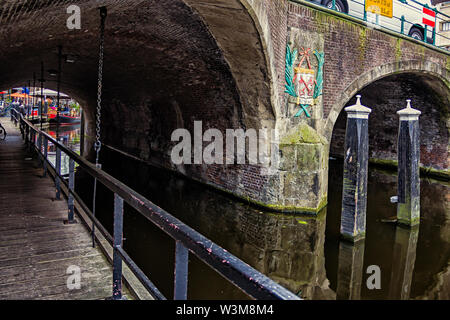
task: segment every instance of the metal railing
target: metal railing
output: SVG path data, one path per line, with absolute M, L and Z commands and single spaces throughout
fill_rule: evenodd
M 421 41 L 441 48 L 447 50 L 450 45 L 450 37 L 439 32 L 438 28 L 442 23 L 450 21 L 450 16 L 438 10 L 416 0 L 392 0 L 394 5 L 398 3 L 417 15 L 430 20 L 434 20 L 435 26 L 434 28 L 429 27 L 423 23 L 421 19 L 417 21 L 409 21 L 404 15 L 400 15 L 393 10 L 393 15 L 391 19 L 395 20 L 394 25 L 400 26 L 396 29 L 390 26 L 379 23 L 380 15 L 366 11 L 365 0 L 328 0 L 324 2 L 320 0 L 288 0 L 295 3 L 300 3 L 307 2 L 324 7 L 363 21 L 368 27 L 376 29 L 384 29 L 393 32 L 412 37 L 410 33 L 413 27 L 417 28 L 422 33 L 422 37 Z M 430 17 L 423 13 L 423 8 L 430 10 L 436 14 L 434 18 Z M 355 9 L 349 11 L 350 5 L 354 8 L 359 7 L 359 10 Z M 440 42 L 446 42 L 446 45 L 441 45 Z M 346 8 L 341 9 L 342 5 Z M 356 15 L 355 12 L 361 12 Z
M 30 151 L 36 150 L 42 162 L 45 176 L 47 172 L 47 166 L 51 165 L 56 173 L 55 177 L 56 197 L 60 199 L 61 189 L 61 183 L 66 185 L 68 192 L 68 223 L 74 222 L 74 201 L 77 201 L 80 206 L 86 213 L 106 239 L 113 245 L 113 283 L 112 298 L 117 300 L 122 298 L 122 261 L 126 264 L 154 299 L 166 299 L 158 289 L 125 251 L 122 246 L 123 234 L 123 221 L 124 201 L 175 240 L 174 300 L 187 299 L 188 269 L 188 257 L 191 252 L 230 282 L 250 296 L 256 299 L 266 299 L 299 300 L 300 298 L 222 248 L 165 211 L 121 182 L 100 169 L 60 143 L 47 133 L 36 128 L 16 110 L 11 110 L 11 119 L 15 124 L 19 124 L 21 133 Z M 74 189 L 74 173 L 75 163 L 87 173 L 114 193 L 114 224 L 112 237 L 92 213 Z M 69 157 L 69 175 L 67 183 L 61 174 L 61 152 Z M 56 147 L 56 160 L 54 167 L 48 158 L 47 147 L 50 142 Z

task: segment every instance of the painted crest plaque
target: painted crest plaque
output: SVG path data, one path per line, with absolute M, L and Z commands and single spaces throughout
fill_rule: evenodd
M 292 52 L 288 43 L 286 50 L 286 61 L 285 78 L 286 82 L 285 87 L 285 93 L 288 93 L 290 97 L 289 101 L 296 104 L 300 109 L 295 115 L 295 117 L 299 117 L 304 112 L 307 118 L 311 117 L 308 108 L 314 105 L 315 99 L 322 94 L 323 76 L 324 53 L 316 50 L 312 52 L 317 60 L 317 71 L 313 68 L 310 60 L 311 48 L 301 48 L 301 52 L 297 49 L 292 50 Z

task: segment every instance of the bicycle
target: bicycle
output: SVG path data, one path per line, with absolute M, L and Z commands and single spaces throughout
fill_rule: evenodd
M 5 129 L 1 124 L 0 122 L 0 140 L 5 140 L 7 135 L 7 133 Z

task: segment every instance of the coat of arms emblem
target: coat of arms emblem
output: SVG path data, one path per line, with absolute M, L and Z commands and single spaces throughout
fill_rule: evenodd
M 286 51 L 286 59 L 285 80 L 286 78 L 285 93 L 290 94 L 290 101 L 296 104 L 300 109 L 295 115 L 295 117 L 299 117 L 304 112 L 307 117 L 311 117 L 307 109 L 314 104 L 314 100 L 322 94 L 323 74 L 324 53 L 314 50 L 313 54 L 316 58 L 318 67 L 316 72 L 312 67 L 310 59 L 311 48 L 304 49 L 303 47 L 299 53 L 297 49 L 291 51 L 289 44 Z

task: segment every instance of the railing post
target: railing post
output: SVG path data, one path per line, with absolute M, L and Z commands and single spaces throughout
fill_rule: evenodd
M 96 212 L 96 203 L 97 185 L 97 178 L 94 178 L 93 195 L 93 206 L 92 213 L 95 218 Z M 91 234 L 92 242 L 92 247 L 95 248 L 95 224 L 96 223 L 92 222 Z M 96 166 L 99 169 L 101 169 L 101 164 L 97 163 Z
M 341 223 L 340 232 L 342 237 L 353 242 L 365 238 L 366 218 L 367 189 L 368 167 L 368 145 L 369 141 L 368 132 L 368 120 L 371 109 L 361 105 L 360 100 L 361 96 L 357 95 L 357 100 L 355 105 L 345 108 L 347 115 L 347 123 L 345 141 L 344 158 L 343 186 Z
M 44 144 L 44 149 L 43 153 L 44 153 L 43 159 L 44 157 L 43 166 L 44 170 L 43 177 L 46 177 L 47 173 L 47 168 L 48 150 L 48 141 L 46 137 L 44 137 L 43 146 Z
M 427 25 L 425 25 L 424 32 L 424 42 L 427 43 Z
M 366 1 L 364 1 L 364 5 L 363 10 L 364 10 L 363 15 L 363 20 L 366 21 L 367 21 L 367 16 L 366 5 Z
M 113 255 L 113 291 L 112 300 L 122 300 L 122 259 L 120 255 L 117 251 L 117 247 L 122 247 L 123 239 L 123 199 L 118 195 L 114 193 L 114 219 L 113 248 L 114 248 Z
M 56 159 L 55 168 L 56 174 L 55 178 L 56 194 L 56 199 L 59 200 L 60 200 L 60 183 L 61 165 L 61 150 L 57 147 L 59 146 L 55 146 L 56 148 Z
M 22 138 L 23 139 L 25 139 L 25 134 L 24 130 L 25 130 L 24 126 L 24 122 L 22 118 L 20 121 L 20 125 L 19 128 L 20 126 L 20 130 Z
M 26 146 L 28 142 L 28 126 L 25 122 L 24 124 L 23 133 L 23 137 L 25 144 Z
M 65 223 L 69 224 L 76 223 L 74 219 L 74 198 L 72 193 L 74 190 L 75 179 L 74 175 L 75 161 L 71 158 L 69 158 L 69 181 L 68 202 L 68 219 Z
M 401 34 L 404 34 L 404 30 L 405 18 L 403 14 L 401 17 Z
M 39 159 L 43 160 L 42 157 L 42 134 L 40 131 L 38 134 L 38 155 Z
M 174 300 L 186 300 L 187 298 L 188 271 L 188 259 L 189 251 L 180 241 L 176 241 L 175 255 L 174 290 Z
M 35 143 L 35 131 L 31 129 L 30 130 L 30 134 L 31 144 L 30 142 L 29 148 L 30 152 L 33 152 L 34 147 Z
M 432 37 L 433 45 L 436 45 L 436 34 L 437 20 L 438 12 L 440 12 L 436 9 L 433 9 L 433 10 L 435 13 L 435 25 L 432 32 Z

